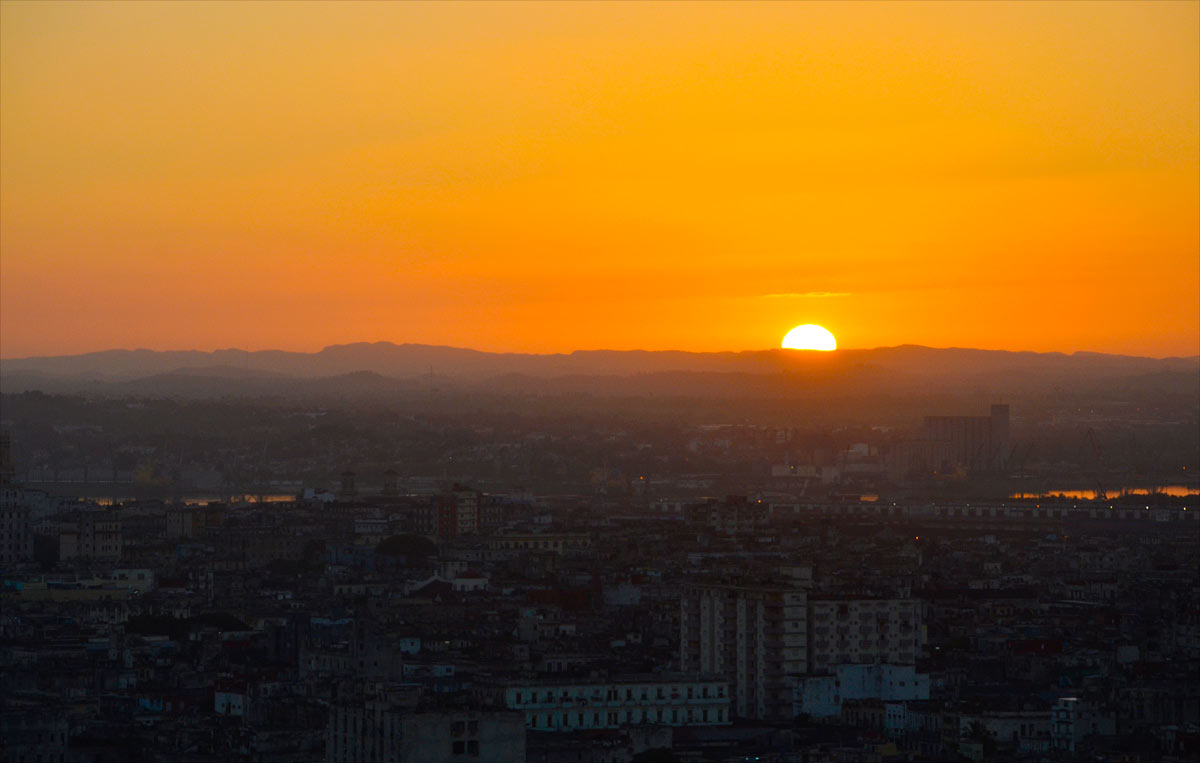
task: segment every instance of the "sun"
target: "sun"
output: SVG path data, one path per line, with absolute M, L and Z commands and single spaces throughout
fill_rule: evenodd
M 813 324 L 805 324 L 794 328 L 785 335 L 782 342 L 782 347 L 788 349 L 830 351 L 837 349 L 837 343 L 833 334 L 821 326 Z

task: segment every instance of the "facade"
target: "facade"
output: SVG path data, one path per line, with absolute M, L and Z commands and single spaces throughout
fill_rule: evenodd
M 915 599 L 811 599 L 809 603 L 809 632 L 807 672 L 815 674 L 830 673 L 839 665 L 879 661 L 895 665 L 913 665 L 922 647 L 921 610 L 920 601 Z
M 794 711 L 818 718 L 838 717 L 844 703 L 862 700 L 880 700 L 883 704 L 930 699 L 930 680 L 928 674 L 918 674 L 912 665 L 869 664 L 838 665 L 832 674 L 797 678 Z M 885 704 L 885 710 L 892 706 Z
M 526 533 L 522 534 L 505 534 L 492 537 L 488 539 L 488 550 L 538 550 L 551 551 L 559 553 L 570 550 L 581 550 L 590 547 L 590 537 L 585 533 Z
M 1074 697 L 1062 697 L 1057 700 L 1052 710 L 1051 741 L 1053 750 L 1058 753 L 1075 754 L 1080 743 L 1089 736 L 1096 735 L 1106 736 L 1116 734 L 1115 713 L 1105 712 L 1085 700 Z
M 326 763 L 423 763 L 434 760 L 452 763 L 485 761 L 499 763 L 523 763 L 526 757 L 524 725 L 520 713 L 471 710 L 419 711 L 408 699 L 376 694 L 370 698 L 332 703 L 330 708 L 326 739 Z
M 31 511 L 29 507 L 0 499 L 0 568 L 33 560 L 33 535 L 31 525 Z
M 730 681 L 734 712 L 738 717 L 780 721 L 791 716 L 792 698 L 788 674 L 804 673 L 807 654 L 806 591 L 790 586 L 740 586 L 720 584 L 693 584 L 684 587 L 681 598 L 680 623 L 680 666 L 683 671 L 718 674 Z
M 166 537 L 172 539 L 197 537 L 204 534 L 207 525 L 208 513 L 203 509 L 192 507 L 170 508 L 166 513 Z
M 1001 471 L 1005 466 L 1009 453 L 1010 414 L 1008 405 L 991 405 L 990 416 L 926 416 L 923 425 L 922 440 L 949 444 L 954 463 L 940 463 L 938 471 L 948 472 L 960 465 L 975 473 L 985 473 Z
M 33 540 L 32 523 L 34 518 L 32 510 L 23 499 L 22 492 L 14 486 L 13 473 L 10 454 L 10 441 L 7 434 L 0 434 L 0 566 L 7 567 L 11 565 L 33 560 Z
M 729 683 L 716 677 L 649 675 L 601 682 L 587 681 L 533 681 L 526 683 L 510 683 L 483 691 L 484 695 L 509 709 L 524 712 L 525 727 L 532 731 L 569 732 L 619 728 L 626 725 L 651 724 L 680 727 L 725 725 L 731 722 Z
M 729 496 L 723 501 L 711 500 L 704 503 L 686 505 L 683 510 L 684 520 L 693 527 L 705 527 L 717 533 L 731 536 L 752 534 L 761 530 L 768 525 L 769 513 L 769 505 L 759 501 L 751 501 L 743 496 Z
M 428 503 L 419 507 L 413 516 L 418 533 L 441 540 L 445 540 L 478 532 L 479 526 L 478 494 L 471 491 L 462 491 L 454 494 L 432 496 Z
M 519 713 L 465 710 L 408 714 L 401 716 L 398 763 L 420 763 L 434 760 L 455 763 L 459 761 L 493 761 L 497 763 L 523 763 L 526 759 L 525 730 Z
M 455 489 L 453 496 L 455 511 L 456 535 L 462 535 L 476 533 L 480 530 L 480 494 L 476 491 L 464 489 Z
M 32 707 L 0 710 L 0 759 L 8 761 L 43 761 L 47 763 L 61 763 L 66 760 L 69 740 L 68 720 L 65 713 L 47 713 L 44 709 Z
M 94 560 L 120 560 L 122 552 L 122 525 L 121 520 L 102 512 L 81 512 L 71 520 L 61 524 L 59 532 L 59 555 L 61 560 L 66 561 L 75 559 Z

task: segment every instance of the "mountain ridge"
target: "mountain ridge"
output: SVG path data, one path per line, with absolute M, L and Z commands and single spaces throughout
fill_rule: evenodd
M 183 350 L 114 349 L 73 355 L 0 359 L 0 373 L 31 372 L 60 376 L 93 376 L 97 378 L 123 379 L 195 369 L 222 367 L 234 371 L 323 378 L 368 369 L 388 376 L 429 374 L 477 377 L 518 373 L 536 376 L 557 376 L 580 373 L 625 375 L 673 371 L 773 373 L 869 363 L 893 367 L 933 361 L 944 370 L 967 363 L 991 366 L 1052 366 L 1068 364 L 1091 368 L 1128 366 L 1130 370 L 1188 369 L 1200 365 L 1200 356 L 1158 358 L 1079 351 L 1073 353 L 994 350 L 967 348 L 934 348 L 911 344 L 820 353 L 776 349 L 712 352 L 633 350 L 576 350 L 569 353 L 498 353 L 441 345 L 385 342 L 334 344 L 312 353 L 272 350 L 249 351 L 232 348 L 211 351 Z
M 1200 389 L 1200 357 L 1163 359 L 1093 353 L 1044 353 L 962 348 L 931 348 L 915 345 L 821 353 L 777 349 L 733 352 L 579 350 L 569 354 L 494 353 L 455 347 L 380 342 L 333 345 L 315 353 L 240 350 L 190 351 L 112 350 L 73 356 L 0 360 L 0 391 L 9 392 L 37 391 L 105 395 L 155 395 L 189 397 L 249 396 L 254 397 L 388 395 L 438 389 L 502 394 L 733 397 L 816 399 L 851 395 L 985 392 L 999 398 L 1055 390 L 1159 388 L 1191 398 L 1190 389 Z

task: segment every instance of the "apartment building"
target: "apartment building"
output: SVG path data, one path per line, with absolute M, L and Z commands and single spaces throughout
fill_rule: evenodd
M 0 498 L 0 566 L 6 567 L 33 560 L 33 535 L 31 523 L 32 512 L 29 507 L 7 502 Z
M 386 692 L 373 691 L 361 697 L 340 699 L 331 704 L 326 734 L 326 763 L 405 763 L 483 761 L 491 763 L 522 763 L 526 758 L 525 729 L 519 713 L 470 710 L 421 711 L 411 699 L 391 696 Z
M 919 599 L 833 599 L 813 598 L 808 600 L 808 659 L 807 672 L 815 674 L 831 673 L 837 665 L 878 662 L 899 665 L 913 665 L 922 647 L 921 609 Z
M 717 674 L 729 681 L 732 695 L 732 710 L 738 717 L 780 721 L 791 717 L 792 699 L 788 675 L 805 672 L 808 650 L 806 591 L 793 585 L 688 584 L 682 590 L 680 620 L 680 667 L 683 671 Z
M 97 512 L 80 512 L 73 517 L 59 523 L 59 557 L 64 561 L 76 559 L 95 560 L 117 560 L 121 558 L 122 548 L 122 525 L 121 520 L 103 511 Z

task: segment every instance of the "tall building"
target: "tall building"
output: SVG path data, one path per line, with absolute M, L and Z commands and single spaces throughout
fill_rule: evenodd
M 0 568 L 5 568 L 15 564 L 31 561 L 33 557 L 33 535 L 31 527 L 31 509 L 27 506 L 0 499 Z
M 15 483 L 15 472 L 11 460 L 11 443 L 10 436 L 6 433 L 0 433 L 0 489 L 9 488 Z
M 800 587 L 789 585 L 764 585 L 692 584 L 684 587 L 681 599 L 680 667 L 682 671 L 720 675 L 730 682 L 734 713 L 740 717 L 767 720 L 783 720 L 791 717 L 791 690 L 787 675 L 805 672 L 807 653 L 807 593 Z
M 33 560 L 32 509 L 24 502 L 22 491 L 14 485 L 9 436 L 0 432 L 0 567 L 7 567 L 11 565 Z
M 960 466 L 977 473 L 992 473 L 1002 471 L 1006 466 L 1009 455 L 1010 410 L 1007 404 L 991 405 L 990 416 L 925 416 L 920 440 L 933 443 L 941 443 L 949 446 L 949 463 L 938 464 L 939 471 L 950 471 Z

